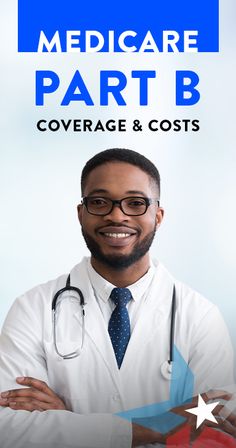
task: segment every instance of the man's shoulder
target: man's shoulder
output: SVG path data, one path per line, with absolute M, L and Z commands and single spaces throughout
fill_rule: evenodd
M 69 274 L 74 276 L 78 273 L 82 272 L 87 265 L 89 257 L 84 257 L 80 262 L 73 267 L 71 271 L 67 272 L 45 282 L 39 284 L 30 289 L 23 294 L 18 297 L 15 302 L 19 303 L 27 301 L 36 303 L 38 300 L 41 304 L 45 301 L 48 302 L 52 301 L 54 294 L 61 289 L 66 286 L 66 282 Z
M 212 310 L 213 311 L 218 307 L 214 304 L 201 293 L 190 286 L 184 282 L 177 279 L 172 275 L 164 265 L 164 264 L 157 260 L 153 260 L 153 264 L 156 269 L 156 279 L 161 278 L 163 282 L 169 283 L 171 285 L 175 287 L 177 303 L 177 305 L 180 311 L 183 310 L 187 311 L 188 310 L 190 314 L 195 313 L 202 316 Z
M 23 294 L 18 296 L 13 303 L 8 312 L 3 325 L 3 331 L 14 323 L 14 329 L 16 326 L 16 319 L 19 323 L 24 321 L 26 326 L 38 325 L 41 327 L 42 322 L 50 316 L 51 316 L 52 302 L 55 295 L 58 291 L 66 286 L 66 281 L 68 277 L 69 273 L 74 275 L 83 275 L 87 265 L 88 259 L 83 258 L 80 263 L 74 266 L 72 270 L 53 279 L 35 286 Z

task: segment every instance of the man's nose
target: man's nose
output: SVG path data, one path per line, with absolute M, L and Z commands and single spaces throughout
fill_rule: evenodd
M 108 215 L 107 215 L 103 217 L 109 219 L 107 220 L 118 221 L 123 221 L 128 219 L 128 216 L 124 214 L 122 210 L 121 209 L 120 204 L 113 204 L 113 207 L 111 211 Z

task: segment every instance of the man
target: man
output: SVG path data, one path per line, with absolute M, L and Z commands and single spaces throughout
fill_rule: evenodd
M 175 280 L 159 262 L 150 260 L 149 250 L 164 213 L 160 203 L 160 176 L 155 166 L 143 156 L 133 151 L 124 149 L 111 149 L 95 155 L 84 167 L 81 180 L 82 202 L 78 207 L 78 215 L 83 235 L 91 256 L 82 260 L 70 273 L 33 289 L 17 300 L 10 311 L 4 325 L 0 342 L 1 358 L 1 411 L 0 416 L 1 448 L 52 447 L 127 447 L 167 441 L 166 434 L 177 430 L 183 420 L 168 427 L 171 414 L 167 414 L 167 431 L 160 422 L 153 428 L 149 418 L 178 406 L 175 414 L 191 423 L 194 419 L 185 410 L 194 406 L 183 404 L 185 400 L 214 388 L 221 389 L 233 382 L 233 354 L 227 331 L 217 308 L 191 289 Z M 227 422 L 220 426 L 235 436 L 234 417 L 230 416 Z M 170 342 L 170 332 L 175 320 L 174 339 Z M 56 319 L 52 321 L 52 301 Z M 221 394 L 216 392 L 210 398 L 214 398 Z M 130 411 L 131 418 L 127 418 L 126 411 Z M 223 398 L 231 398 L 225 394 Z

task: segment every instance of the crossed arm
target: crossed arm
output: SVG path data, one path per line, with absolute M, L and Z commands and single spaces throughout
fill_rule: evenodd
M 15 382 L 25 387 L 6 391 L 1 393 L 0 402 L 0 406 L 8 407 L 14 410 L 39 411 L 41 412 L 49 410 L 66 410 L 66 407 L 62 399 L 44 382 L 31 377 L 18 377 Z M 171 434 L 163 435 L 153 431 L 140 425 L 134 424 L 132 426 L 132 447 L 158 442 L 161 443 L 165 443 L 167 437 Z M 236 414 L 229 414 L 226 419 L 218 423 L 218 425 L 208 422 L 207 425 L 215 427 L 236 438 Z M 191 403 L 187 405 L 180 406 L 177 408 L 172 409 L 172 411 L 186 418 L 188 425 L 194 428 L 195 422 L 195 417 L 186 412 L 186 409 L 196 406 L 197 400 L 196 396 Z M 204 394 L 204 401 L 222 399 L 227 401 L 231 401 L 232 395 L 221 391 L 212 391 L 207 394 Z M 214 414 L 216 418 L 219 417 L 219 412 L 223 409 L 220 405 L 215 408 Z M 181 429 L 178 426 L 175 431 Z
M 121 447 L 131 445 L 131 426 L 124 419 L 119 427 L 119 419 L 111 414 L 99 414 L 79 415 L 68 411 L 64 402 L 47 384 L 48 380 L 44 351 L 41 341 L 41 324 L 46 317 L 42 315 L 41 300 L 29 301 L 26 311 L 24 298 L 18 300 L 10 312 L 3 328 L 0 340 L 1 362 L 1 382 L 0 409 L 1 417 L 0 421 L 1 441 L 1 447 L 25 448 L 36 444 L 40 447 L 49 448 L 65 448 L 65 446 L 81 447 L 85 446 L 107 448 L 111 446 Z M 225 373 L 232 371 L 231 351 L 227 340 L 218 317 L 214 319 L 210 315 L 209 320 L 204 322 L 205 331 L 196 347 L 198 365 L 191 366 L 197 368 L 196 377 L 205 384 L 216 384 L 212 379 L 211 374 L 213 370 L 218 380 L 217 384 L 232 384 L 231 374 L 221 376 L 223 364 Z M 166 436 L 133 423 L 132 428 L 132 447 L 158 442 L 165 443 Z M 236 417 L 231 414 L 218 427 L 236 438 Z M 11 387 L 16 372 L 32 372 L 32 376 L 43 378 L 45 382 L 29 377 L 18 378 L 17 383 L 20 388 L 3 392 L 5 387 Z M 188 424 L 195 428 L 196 418 L 185 412 L 186 406 L 172 410 L 185 417 Z M 212 350 L 208 350 L 210 330 L 215 343 Z M 206 358 L 214 360 L 210 368 L 207 368 Z M 126 439 L 122 446 L 119 440 L 123 439 L 124 430 Z M 189 406 L 194 407 L 197 401 L 196 397 Z M 218 399 L 218 392 L 212 395 L 212 399 Z M 45 328 L 50 327 L 50 322 L 46 321 Z M 225 399 L 230 401 L 231 396 L 225 395 Z M 221 345 L 225 350 L 218 350 Z M 19 335 L 21 343 L 18 343 Z M 217 408 L 214 412 L 220 412 Z

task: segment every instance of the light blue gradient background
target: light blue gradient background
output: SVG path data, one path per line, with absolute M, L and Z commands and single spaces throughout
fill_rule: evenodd
M 162 205 L 166 210 L 165 218 L 152 249 L 153 256 L 160 258 L 174 275 L 190 285 L 218 305 L 227 323 L 236 347 L 236 305 L 235 294 L 236 240 L 235 236 L 236 226 L 235 198 L 236 190 L 235 108 L 236 50 L 235 29 L 236 3 L 232 0 L 222 0 L 220 34 L 221 53 L 217 54 L 174 54 L 164 55 L 116 54 L 112 56 L 104 54 L 42 54 L 17 54 L 17 27 L 16 2 L 9 1 L 1 7 L 1 84 L 1 151 L 0 155 L 1 237 L 0 325 L 15 297 L 37 284 L 69 271 L 87 251 L 81 235 L 76 213 L 76 205 L 80 199 L 80 189 L 79 182 L 81 170 L 87 159 L 99 151 L 111 147 L 127 147 L 141 152 L 152 160 L 159 168 L 162 180 Z M 99 69 L 112 69 L 123 70 L 128 76 L 131 70 L 153 69 L 158 71 L 158 83 L 151 81 L 152 107 L 137 107 L 138 99 L 137 80 L 130 81 L 126 92 L 127 108 L 119 107 L 112 103 L 108 108 L 94 107 L 89 109 L 78 103 L 64 109 L 58 105 L 75 69 L 80 69 L 97 104 L 98 100 Z M 153 119 L 198 118 L 201 122 L 201 131 L 197 133 L 112 132 L 98 133 L 39 133 L 34 125 L 40 118 L 90 118 L 94 119 L 125 118 L 130 122 L 139 118 L 144 122 Z M 201 101 L 195 107 L 177 108 L 174 104 L 175 93 L 174 88 L 175 70 L 195 70 L 200 76 Z M 36 69 L 53 69 L 61 75 L 62 90 L 47 101 L 47 107 L 39 108 L 34 107 L 34 74 Z

